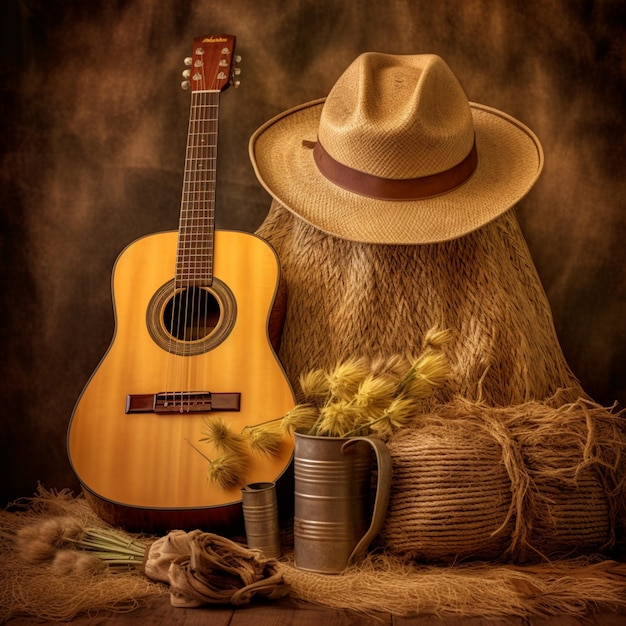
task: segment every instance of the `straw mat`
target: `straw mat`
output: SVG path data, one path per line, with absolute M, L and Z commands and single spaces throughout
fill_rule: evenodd
M 279 561 L 277 569 L 291 587 L 290 593 L 293 598 L 333 608 L 353 610 L 372 614 L 382 611 L 402 616 L 435 614 L 445 616 L 515 616 L 584 615 L 597 610 L 620 610 L 626 607 L 626 564 L 595 555 L 523 566 L 478 562 L 443 565 L 420 564 L 385 553 L 375 552 L 340 575 L 314 574 L 295 569 L 288 543 L 285 538 L 286 556 Z M 93 513 L 82 496 L 74 497 L 68 492 L 55 493 L 40 489 L 36 497 L 19 502 L 12 512 L 0 512 L 0 552 L 4 561 L 0 573 L 0 624 L 13 616 L 35 616 L 43 620 L 67 621 L 78 614 L 100 610 L 131 611 L 155 596 L 169 593 L 167 585 L 153 582 L 139 572 L 99 570 L 88 576 L 72 574 L 59 575 L 46 565 L 30 565 L 21 560 L 15 546 L 15 534 L 26 525 L 51 517 L 71 515 L 87 526 L 106 527 Z M 138 536 L 128 535 L 129 542 Z M 148 544 L 152 538 L 142 538 Z

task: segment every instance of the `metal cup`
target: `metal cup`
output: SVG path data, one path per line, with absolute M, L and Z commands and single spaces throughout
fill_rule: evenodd
M 267 558 L 279 558 L 282 553 L 280 542 L 279 522 L 275 483 L 271 482 L 260 482 L 246 485 L 242 490 L 242 506 L 248 547 L 261 550 Z

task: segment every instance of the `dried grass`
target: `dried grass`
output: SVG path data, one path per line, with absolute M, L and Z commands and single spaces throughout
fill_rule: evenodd
M 449 384 L 437 392 L 434 403 L 448 402 L 457 395 L 493 406 L 508 406 L 551 397 L 560 389 L 567 389 L 566 402 L 585 395 L 566 362 L 554 328 L 551 310 L 513 210 L 509 211 L 492 222 L 459 239 L 430 245 L 375 245 L 342 240 L 315 229 L 274 201 L 258 233 L 272 244 L 279 257 L 288 294 L 286 314 L 279 355 L 294 388 L 299 391 L 299 374 L 318 368 L 328 369 L 338 362 L 353 358 L 384 359 L 394 354 L 412 356 L 421 350 L 431 328 L 449 328 L 452 337 L 442 349 L 453 369 Z
M 626 606 L 626 564 L 611 561 L 582 558 L 524 567 L 483 563 L 460 564 L 447 566 L 421 566 L 387 555 L 370 555 L 366 560 L 337 576 L 326 576 L 297 570 L 290 564 L 282 563 L 279 570 L 290 585 L 294 597 L 324 606 L 373 614 L 381 611 L 404 617 L 431 614 L 442 616 L 479 616 L 484 618 L 513 617 L 581 616 L 599 609 L 617 610 Z
M 131 611 L 153 596 L 168 593 L 167 586 L 155 583 L 137 571 L 114 572 L 110 567 L 81 574 L 72 569 L 62 575 L 54 565 L 33 565 L 21 558 L 15 540 L 17 533 L 29 524 L 49 518 L 70 516 L 81 524 L 99 528 L 110 528 L 97 518 L 83 498 L 74 498 L 69 491 L 50 492 L 40 489 L 35 497 L 18 501 L 8 510 L 0 512 L 0 552 L 2 556 L 2 566 L 0 570 L 0 623 L 14 616 L 35 616 L 41 620 L 56 621 L 68 620 L 81 613 L 108 610 L 119 612 Z
M 582 615 L 598 609 L 617 610 L 626 608 L 626 564 L 592 556 L 524 566 L 479 562 L 438 565 L 418 564 L 387 553 L 375 552 L 337 576 L 315 574 L 295 569 L 289 549 L 277 566 L 277 570 L 291 587 L 290 595 L 295 599 L 328 607 L 367 613 L 387 612 L 400 616 L 435 614 L 443 616 L 519 616 Z M 50 517 L 71 516 L 84 525 L 107 528 L 90 509 L 82 496 L 74 499 L 69 492 L 53 493 L 41 489 L 36 497 L 19 502 L 14 512 L 4 511 L 0 514 L 0 541 L 4 566 L 0 570 L 0 623 L 17 616 L 30 616 L 49 621 L 66 621 L 79 614 L 107 610 L 127 612 L 145 603 L 152 597 L 169 593 L 168 586 L 155 583 L 137 572 L 113 572 L 107 569 L 86 575 L 60 574 L 49 567 L 29 565 L 19 557 L 14 540 L 17 532 L 26 525 Z

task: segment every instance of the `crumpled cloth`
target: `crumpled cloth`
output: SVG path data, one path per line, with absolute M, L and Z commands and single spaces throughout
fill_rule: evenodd
M 144 569 L 146 575 L 153 580 L 169 584 L 171 604 L 176 607 L 196 607 L 208 604 L 227 604 L 238 606 L 249 604 L 255 595 L 270 600 L 282 598 L 289 592 L 289 587 L 277 570 L 275 559 L 266 559 L 260 551 L 248 549 L 224 537 L 198 530 L 188 532 L 176 530 L 152 543 L 147 551 Z

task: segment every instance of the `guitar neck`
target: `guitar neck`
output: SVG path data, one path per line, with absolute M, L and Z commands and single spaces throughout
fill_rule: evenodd
M 217 144 L 220 91 L 199 91 L 192 92 L 191 101 L 189 127 L 180 215 L 178 247 L 176 270 L 176 287 L 210 285 L 213 277 L 213 257 L 217 160 Z
M 220 93 L 230 85 L 232 78 L 235 37 L 231 35 L 215 35 L 193 39 L 193 55 L 185 62 L 192 67 L 184 73 L 188 78 L 187 84 L 191 87 L 191 102 L 180 217 L 175 279 L 175 288 L 211 286 L 213 278 L 213 272 L 218 129 Z

